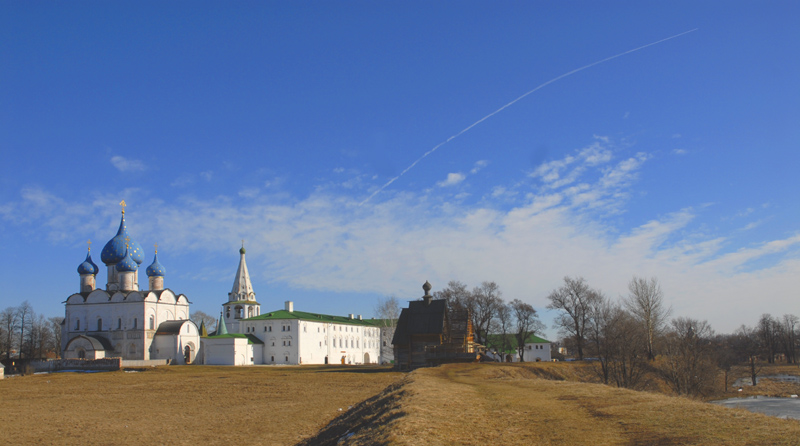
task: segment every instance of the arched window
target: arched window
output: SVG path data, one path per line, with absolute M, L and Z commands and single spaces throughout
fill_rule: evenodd
M 337 343 L 335 337 L 333 340 L 333 347 L 335 348 L 337 347 Z
M 130 344 L 129 349 L 129 354 L 131 355 L 135 355 L 136 353 L 136 348 L 135 344 Z
M 134 329 L 138 328 L 138 318 L 134 318 L 133 323 L 133 327 Z
M 80 320 L 78 319 L 76 319 L 76 324 L 75 328 L 76 330 L 80 330 Z
M 149 328 L 150 330 L 154 330 L 155 328 L 155 323 L 154 316 L 151 315 L 149 319 Z
M 121 318 L 118 318 L 118 320 L 117 329 L 120 330 L 121 328 Z
M 97 323 L 97 331 L 102 331 L 102 318 L 98 318 Z

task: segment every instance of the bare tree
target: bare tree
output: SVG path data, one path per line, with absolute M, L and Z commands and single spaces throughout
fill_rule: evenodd
M 513 311 L 516 324 L 516 331 L 515 336 L 517 345 L 517 349 L 520 361 L 524 361 L 523 356 L 525 344 L 530 336 L 536 334 L 544 329 L 544 324 L 539 321 L 537 313 L 533 306 L 515 298 L 509 305 Z
M 780 332 L 779 336 L 781 349 L 788 363 L 796 363 L 797 361 L 796 355 L 797 333 L 797 327 L 800 321 L 797 316 L 790 314 L 785 314 L 780 321 Z
M 57 357 L 60 357 L 61 350 L 62 334 L 62 325 L 64 322 L 64 317 L 50 317 L 48 320 L 48 327 L 52 334 L 52 348 L 54 352 L 56 352 Z
M 671 308 L 666 308 L 663 301 L 663 293 L 657 279 L 653 277 L 648 280 L 634 276 L 628 284 L 629 294 L 622 302 L 625 307 L 643 326 L 645 333 L 648 359 L 652 360 L 655 356 L 655 340 L 664 327 L 671 312 Z
M 33 310 L 31 306 L 27 300 L 17 307 L 17 312 L 19 323 L 19 356 L 21 360 L 22 358 L 24 341 L 25 337 L 25 332 L 31 324 L 31 319 L 34 315 Z
M 579 360 L 584 359 L 584 350 L 588 325 L 590 321 L 593 304 L 601 296 L 598 291 L 589 288 L 584 279 L 580 277 L 576 279 L 565 277 L 563 286 L 553 291 L 548 297 L 550 303 L 547 308 L 561 311 L 554 320 L 554 327 L 559 328 L 565 335 L 573 340 Z
M 480 344 L 486 345 L 488 337 L 487 337 L 492 328 L 492 324 L 496 316 L 497 310 L 503 302 L 501 297 L 502 293 L 496 283 L 484 281 L 480 286 L 474 288 L 468 301 L 468 307 L 472 320 L 473 327 L 475 335 L 478 339 Z
M 6 354 L 6 359 L 11 358 L 11 353 L 14 349 L 16 340 L 19 339 L 17 335 L 19 328 L 19 322 L 17 309 L 13 307 L 8 307 L 0 313 L 0 324 L 3 328 L 2 349 Z
M 466 309 L 471 296 L 466 284 L 459 281 L 452 280 L 448 282 L 448 286 L 440 291 L 435 291 L 433 295 L 435 299 L 443 299 L 447 301 L 448 308 L 452 310 L 459 309 Z
M 676 393 L 683 395 L 698 396 L 707 394 L 712 388 L 718 371 L 714 358 L 713 330 L 707 322 L 688 318 L 677 318 L 672 321 L 671 328 L 665 336 L 664 352 L 656 363 L 657 369 Z
M 752 385 L 757 386 L 757 377 L 761 370 L 762 365 L 759 359 L 759 354 L 761 350 L 761 343 L 759 334 L 757 329 L 742 325 L 733 335 L 732 343 L 739 362 L 747 362 Z
M 378 304 L 376 305 L 374 310 L 376 319 L 384 321 L 385 325 L 395 327 L 401 311 L 401 305 L 399 299 L 393 295 L 391 296 L 379 299 Z
M 765 313 L 759 319 L 756 330 L 760 338 L 762 347 L 768 363 L 774 363 L 778 342 L 779 323 L 769 314 Z
M 592 350 L 592 355 L 599 359 L 595 363 L 597 372 L 605 384 L 614 383 L 617 387 L 636 388 L 644 378 L 647 359 L 644 330 L 634 316 L 625 310 L 618 304 L 610 302 L 601 295 L 594 303 L 588 336 Z
M 500 336 L 499 340 L 494 347 L 499 347 L 498 350 L 504 354 L 508 351 L 511 346 L 509 340 L 509 334 L 511 330 L 513 322 L 513 313 L 511 307 L 503 302 L 498 304 L 496 312 L 496 325 L 497 331 Z
M 204 324 L 207 332 L 212 332 L 216 330 L 217 318 L 198 310 L 191 313 L 189 318 L 199 327 Z
M 375 308 L 375 318 L 379 320 L 380 327 L 380 353 L 382 362 L 389 362 L 394 356 L 392 341 L 401 311 L 400 301 L 395 295 L 380 299 Z
M 37 358 L 42 359 L 47 357 L 48 353 L 52 352 L 53 343 L 52 336 L 52 331 L 50 330 L 49 323 L 43 315 L 37 315 L 32 312 L 29 317 L 30 322 L 23 346 L 26 354 L 26 358 L 33 359 Z

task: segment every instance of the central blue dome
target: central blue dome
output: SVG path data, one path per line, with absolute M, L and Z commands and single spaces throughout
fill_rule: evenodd
M 117 234 L 106 244 L 101 253 L 101 259 L 106 265 L 110 265 L 118 263 L 124 259 L 129 253 L 132 259 L 138 264 L 144 263 L 144 254 L 140 244 L 134 240 L 126 241 L 126 238 L 130 238 L 126 228 L 125 219 L 123 214 Z

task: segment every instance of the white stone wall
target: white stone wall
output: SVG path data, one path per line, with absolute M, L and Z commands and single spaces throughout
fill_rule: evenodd
M 249 344 L 247 338 L 217 338 L 210 337 L 204 338 L 202 343 L 204 362 L 207 365 L 232 365 L 236 366 L 247 365 L 253 365 L 249 358 L 254 358 L 253 345 Z
M 548 362 L 552 360 L 551 355 L 551 343 L 530 343 L 525 345 L 523 352 L 523 361 L 528 362 L 542 361 L 546 361 Z
M 194 363 L 197 357 L 201 342 L 198 329 L 192 321 L 188 320 L 181 327 L 180 332 L 176 334 L 163 334 L 154 336 L 150 351 L 150 359 L 165 359 L 170 360 L 172 364 L 185 365 L 184 355 L 187 345 L 190 350 L 190 363 Z
M 169 320 L 187 320 L 189 313 L 189 303 L 184 296 L 177 296 L 170 290 L 165 290 L 158 295 L 146 291 L 125 293 L 113 292 L 109 297 L 109 292 L 102 290 L 95 290 L 84 300 L 82 295 L 74 294 L 67 299 L 65 310 L 65 325 L 62 335 L 62 351 L 66 348 L 66 344 L 74 337 L 80 335 L 97 335 L 108 339 L 114 348 L 113 356 L 119 356 L 127 360 L 150 360 L 151 348 L 155 330 L 160 323 Z

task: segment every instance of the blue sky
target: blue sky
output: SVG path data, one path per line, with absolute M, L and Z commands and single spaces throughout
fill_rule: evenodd
M 800 130 L 800 5 L 788 2 L 234 2 L 0 2 L 0 201 L 1 309 L 28 299 L 40 314 L 63 315 L 63 301 L 78 288 L 77 268 L 91 238 L 95 262 L 119 223 L 119 200 L 126 199 L 128 231 L 144 247 L 149 265 L 157 242 L 168 288 L 188 295 L 194 308 L 216 315 L 233 282 L 241 239 L 245 239 L 255 291 L 265 309 L 278 308 L 291 298 L 299 310 L 371 316 L 378 297 L 418 298 L 425 279 L 440 289 L 452 278 L 474 286 L 487 279 L 498 282 L 506 298 L 530 301 L 549 323 L 546 296 L 567 276 L 582 276 L 613 299 L 625 294 L 631 276 L 658 276 L 674 315 L 706 319 L 721 333 L 755 322 L 761 313 L 800 315 L 800 205 L 797 198 Z M 530 90 L 580 67 L 694 29 L 689 33 L 599 64 L 548 84 L 444 144 L 397 177 L 431 149 Z

